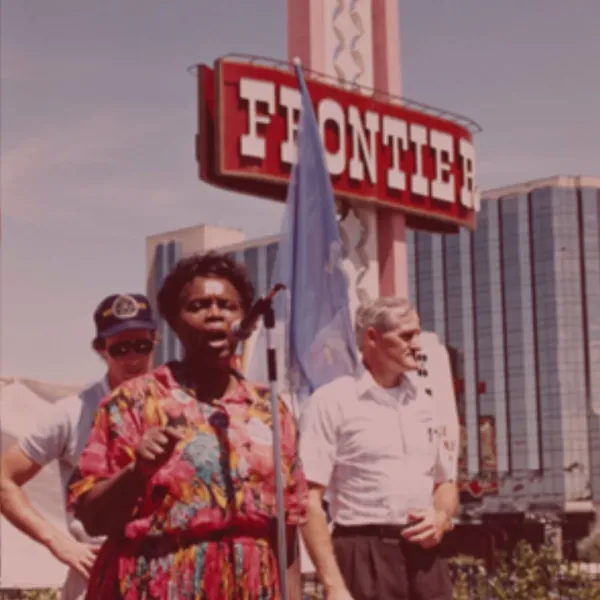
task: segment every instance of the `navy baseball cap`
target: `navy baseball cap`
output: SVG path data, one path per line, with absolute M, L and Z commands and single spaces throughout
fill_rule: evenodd
M 127 294 L 125 295 L 111 295 L 104 299 L 97 308 L 94 314 L 94 319 L 96 326 L 96 338 L 104 338 L 115 335 L 124 331 L 135 329 L 143 329 L 156 330 L 157 327 L 149 301 L 143 294 Z

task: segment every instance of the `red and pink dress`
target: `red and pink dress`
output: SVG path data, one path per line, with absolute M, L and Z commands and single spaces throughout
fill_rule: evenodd
M 198 402 L 193 391 L 186 385 L 179 363 L 171 363 L 118 387 L 100 406 L 89 438 L 69 487 L 69 510 L 74 511 L 80 498 L 98 482 L 112 477 L 134 459 L 134 450 L 147 428 L 169 425 L 183 427 L 184 437 L 170 459 L 149 481 L 121 535 L 110 538 L 102 548 L 89 583 L 88 598 L 96 600 L 177 600 L 280 599 L 276 550 L 276 509 L 271 402 L 268 389 L 240 379 L 233 393 L 212 404 Z M 285 490 L 285 518 L 289 527 L 304 523 L 306 517 L 307 485 L 298 456 L 295 420 L 284 404 L 280 402 L 282 472 Z

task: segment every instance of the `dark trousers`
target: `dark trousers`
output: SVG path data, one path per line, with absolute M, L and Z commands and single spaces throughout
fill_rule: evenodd
M 333 540 L 336 557 L 347 586 L 354 600 L 452 600 L 453 594 L 452 585 L 447 564 L 436 549 L 424 549 L 399 537 L 393 538 L 385 538 L 375 535 L 353 535 L 347 532 L 341 533 L 334 529 Z

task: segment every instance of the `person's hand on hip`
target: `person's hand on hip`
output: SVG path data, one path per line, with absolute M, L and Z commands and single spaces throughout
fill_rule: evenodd
M 445 534 L 451 527 L 451 521 L 447 514 L 443 511 L 439 511 L 432 508 L 421 510 L 409 511 L 409 521 L 413 524 L 406 528 L 402 533 L 404 538 L 413 543 L 417 544 L 426 549 L 437 546 L 442 540 Z

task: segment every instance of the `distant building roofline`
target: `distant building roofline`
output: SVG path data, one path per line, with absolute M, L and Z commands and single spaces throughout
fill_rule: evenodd
M 259 238 L 255 238 L 232 244 L 227 245 L 217 248 L 218 251 L 222 253 L 231 253 L 246 250 L 244 249 L 254 248 L 260 246 L 267 246 L 273 243 L 278 243 L 281 237 L 280 233 L 267 236 Z
M 537 179 L 481 191 L 481 200 L 491 200 L 509 196 L 522 195 L 527 194 L 534 190 L 549 187 L 573 188 L 582 187 L 596 188 L 600 190 L 600 177 L 567 175 L 557 175 L 549 177 Z M 227 231 L 244 233 L 241 228 L 201 223 L 187 227 L 153 234 L 146 237 L 147 244 L 153 244 L 170 240 L 180 239 L 186 233 L 201 231 Z M 259 246 L 264 246 L 280 241 L 280 233 L 259 238 L 249 239 L 212 248 L 221 252 L 235 252 Z
M 584 176 L 571 176 L 558 175 L 547 178 L 544 178 L 506 186 L 483 191 L 481 194 L 481 200 L 492 199 L 496 199 L 502 197 L 525 194 L 537 189 L 549 187 L 575 188 L 580 187 L 600 188 L 600 177 Z
M 164 241 L 169 238 L 176 239 L 187 232 L 192 232 L 204 229 L 215 230 L 222 230 L 243 232 L 242 228 L 203 223 L 194 225 L 153 234 L 146 236 L 147 243 Z

